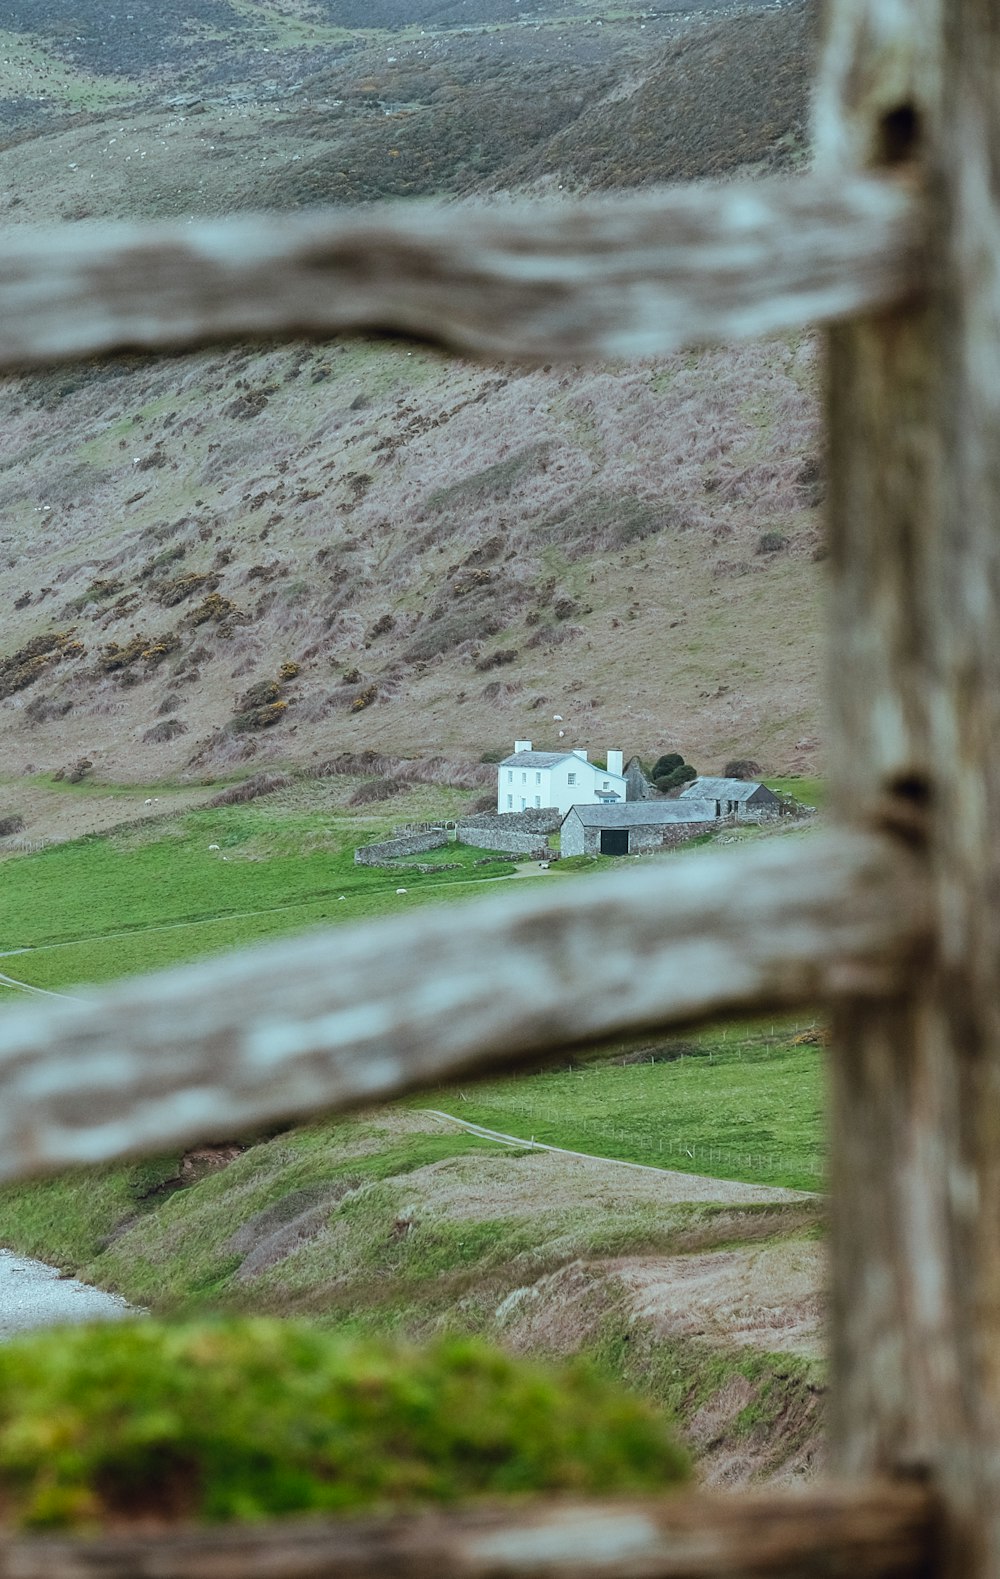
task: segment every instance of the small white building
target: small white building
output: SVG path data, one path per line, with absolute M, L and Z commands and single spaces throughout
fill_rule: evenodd
M 623 752 L 608 751 L 606 768 L 590 762 L 585 748 L 562 752 L 533 751 L 531 741 L 516 741 L 513 754 L 499 763 L 497 809 L 501 813 L 555 807 L 564 815 L 574 805 L 614 804 L 626 800 L 626 783 L 623 773 Z

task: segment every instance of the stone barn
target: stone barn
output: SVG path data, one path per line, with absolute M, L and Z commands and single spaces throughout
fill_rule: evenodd
M 632 756 L 624 768 L 624 776 L 626 784 L 626 798 L 629 802 L 649 799 L 656 793 L 642 765 L 638 756 Z
M 732 817 L 739 821 L 756 821 L 781 815 L 782 803 L 774 792 L 758 782 L 718 777 L 698 777 L 681 791 L 680 801 L 714 802 L 716 818 Z
M 672 846 L 694 836 L 717 821 L 714 802 L 675 799 L 675 800 L 627 802 L 616 805 L 581 805 L 572 807 L 562 822 L 560 850 L 563 857 L 575 855 L 619 855 L 647 853 Z

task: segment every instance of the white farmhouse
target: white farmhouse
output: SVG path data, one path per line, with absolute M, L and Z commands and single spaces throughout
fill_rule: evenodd
M 531 741 L 516 741 L 513 754 L 499 764 L 497 810 L 501 813 L 555 807 L 564 815 L 574 805 L 613 804 L 626 799 L 626 783 L 623 773 L 623 752 L 608 751 L 606 769 L 589 761 L 586 749 L 554 752 L 533 751 Z

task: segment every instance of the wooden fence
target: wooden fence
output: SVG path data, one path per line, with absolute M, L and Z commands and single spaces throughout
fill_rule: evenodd
M 994 0 L 829 0 L 816 95 L 816 169 L 795 179 L 532 209 L 427 209 L 169 226 L 20 231 L 0 241 L 0 364 L 14 368 L 134 346 L 164 349 L 228 337 L 389 329 L 470 352 L 535 359 L 634 356 L 826 320 L 833 779 L 838 828 L 825 839 L 680 860 L 658 870 L 588 882 L 585 895 L 531 896 L 288 943 L 123 986 L 86 1003 L 8 1010 L 0 1019 L 0 1167 L 13 1175 L 226 1133 L 246 1123 L 359 1103 L 459 1075 L 534 1062 L 612 1034 L 823 999 L 832 1006 L 833 1385 L 832 1485 L 801 1494 L 542 1508 L 263 1531 L 190 1532 L 170 1540 L 13 1540 L 0 1547 L 0 1576 L 409 1576 L 672 1579 L 683 1576 L 940 1575 L 944 1579 L 1000 1579 L 1000 207 L 1000 9 Z

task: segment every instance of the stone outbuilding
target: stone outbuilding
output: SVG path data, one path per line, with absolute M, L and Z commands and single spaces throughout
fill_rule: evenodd
M 624 768 L 624 775 L 626 786 L 626 800 L 631 801 L 639 801 L 651 798 L 655 792 L 638 756 L 632 756 Z
M 627 802 L 616 805 L 574 805 L 566 815 L 561 826 L 560 852 L 563 857 L 575 855 L 620 855 L 646 853 L 670 847 L 695 836 L 717 821 L 714 802 L 676 799 L 672 800 Z
M 773 791 L 758 782 L 718 777 L 698 777 L 685 787 L 678 798 L 681 802 L 690 801 L 714 803 L 716 819 L 732 817 L 739 821 L 756 821 L 782 815 L 782 801 Z

